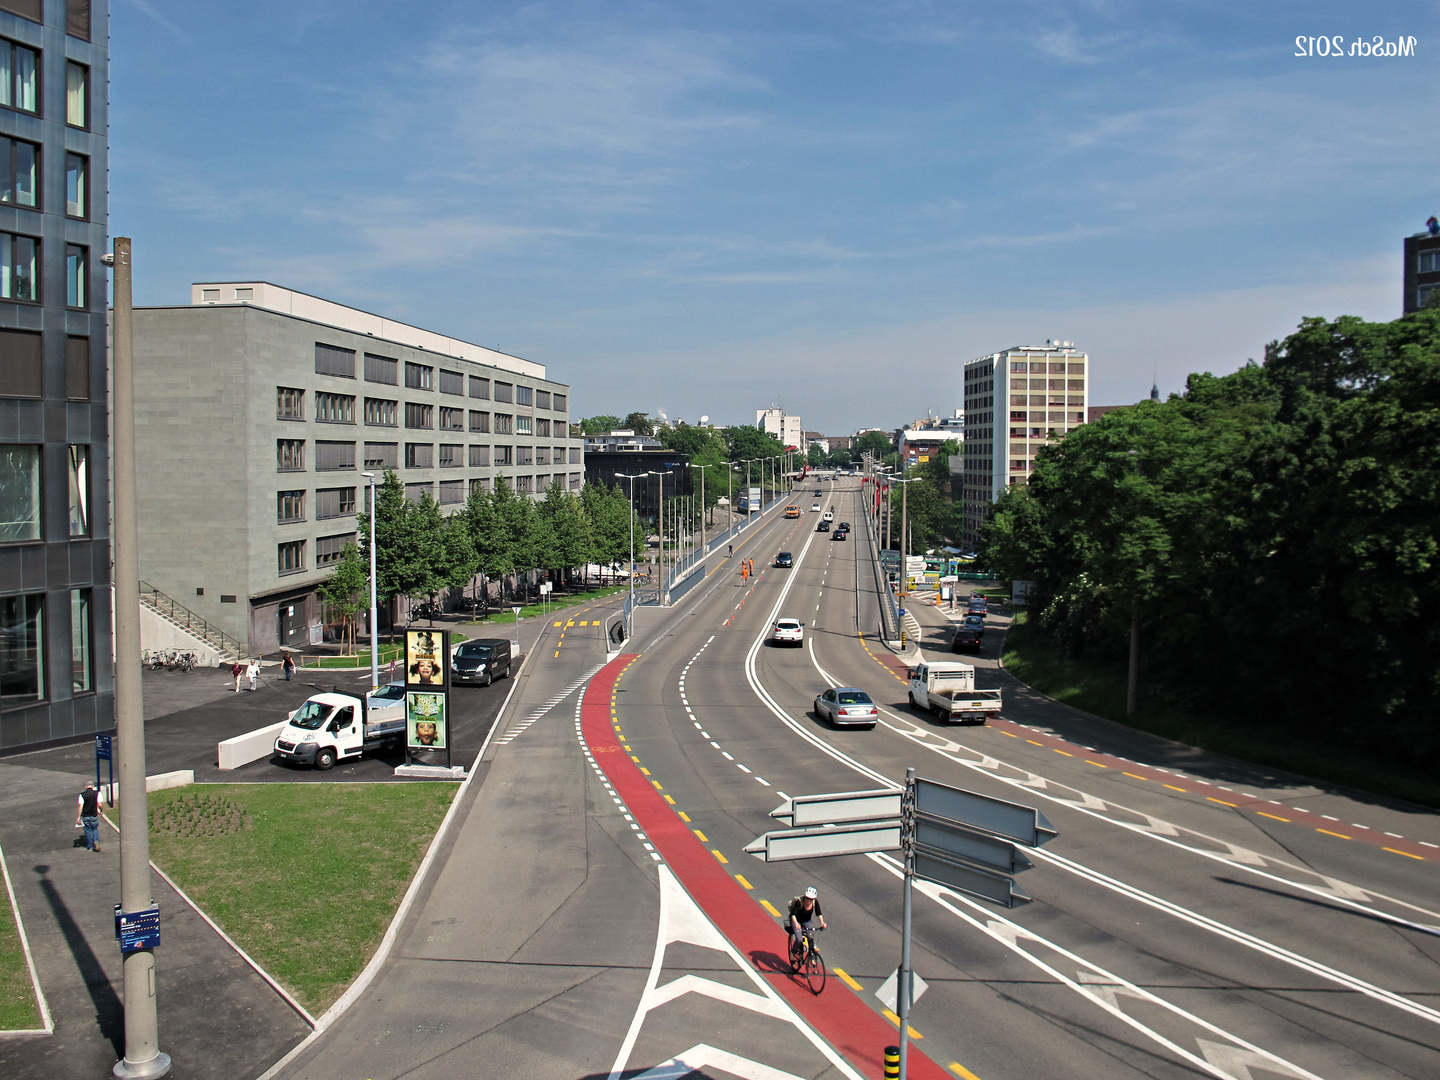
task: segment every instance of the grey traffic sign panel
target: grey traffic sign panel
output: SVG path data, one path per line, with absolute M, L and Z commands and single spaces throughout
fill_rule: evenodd
M 767 833 L 753 841 L 743 849 L 766 862 L 788 861 L 800 859 L 893 850 L 899 850 L 901 826 L 898 820 L 854 823 L 828 827 L 815 826 Z
M 892 1012 L 897 1010 L 898 980 L 899 970 L 897 967 L 874 994 Z M 928 988 L 928 983 L 912 971 L 911 976 L 911 1006 L 918 1000 Z
M 899 789 L 874 790 L 817 794 L 789 798 L 769 815 L 785 821 L 796 827 L 822 824 L 880 820 L 900 817 L 903 791 Z
M 933 818 L 947 819 L 1032 846 L 1039 846 L 1059 834 L 1038 809 L 924 779 L 916 778 L 916 810 Z
M 1032 868 L 1034 863 L 1011 842 L 945 821 L 933 820 L 920 815 L 915 821 L 915 841 L 920 846 L 941 854 L 957 857 L 1005 874 L 1013 874 Z
M 954 861 L 917 849 L 914 858 L 916 875 L 960 892 L 1010 908 L 1031 902 L 1031 897 L 1008 876 Z

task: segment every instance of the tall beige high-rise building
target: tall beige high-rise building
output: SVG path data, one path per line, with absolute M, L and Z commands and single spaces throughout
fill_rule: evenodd
M 1051 341 L 1042 346 L 1018 346 L 967 362 L 964 366 L 964 543 L 973 547 L 989 507 L 1007 485 L 1026 482 L 1040 447 L 1086 422 L 1089 399 L 1088 354 L 1075 349 L 1072 341 Z

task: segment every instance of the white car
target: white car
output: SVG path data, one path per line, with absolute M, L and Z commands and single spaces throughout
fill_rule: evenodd
M 818 513 L 821 511 L 821 506 L 818 502 L 812 505 L 811 512 Z
M 833 510 L 826 510 L 823 516 L 823 520 L 827 522 L 833 522 L 835 516 Z
M 800 620 L 793 618 L 781 618 L 775 622 L 772 633 L 772 640 L 776 645 L 789 644 L 799 647 L 803 647 L 803 624 Z

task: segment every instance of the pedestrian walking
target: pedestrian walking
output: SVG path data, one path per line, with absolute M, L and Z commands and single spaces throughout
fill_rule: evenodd
M 246 669 L 237 659 L 232 665 L 231 671 L 234 681 L 234 692 L 238 693 L 241 688 L 241 681 Z
M 87 781 L 85 788 L 79 795 L 77 807 L 76 825 L 83 826 L 85 846 L 88 850 L 97 852 L 101 850 L 98 842 L 99 792 L 93 781 Z
M 249 688 L 252 692 L 257 689 L 260 670 L 260 666 L 257 659 L 251 658 L 246 668 L 245 674 L 249 682 Z
M 291 681 L 295 670 L 295 664 L 291 654 L 287 651 L 282 653 L 282 668 L 284 675 L 285 681 Z
M 727 557 L 733 557 L 733 544 L 727 544 Z

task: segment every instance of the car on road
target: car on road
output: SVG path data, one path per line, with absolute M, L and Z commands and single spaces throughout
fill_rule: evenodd
M 788 551 L 779 551 L 775 557 L 773 565 L 779 568 L 788 568 L 793 566 L 793 554 Z
M 815 489 L 813 493 L 814 497 L 820 497 L 823 495 L 823 491 L 820 489 Z
M 816 532 L 829 532 L 831 528 L 831 523 L 822 519 L 816 526 Z
M 851 524 L 848 522 L 840 522 L 839 528 L 847 532 L 851 530 Z
M 829 522 L 833 522 L 835 517 L 833 509 L 825 511 L 823 516 L 825 521 Z
M 843 530 L 837 530 L 832 535 L 831 539 L 835 541 L 843 541 L 847 539 L 847 533 Z
M 819 503 L 812 504 L 810 512 L 815 513 L 821 512 L 821 507 Z
M 836 687 L 828 690 L 815 698 L 814 710 L 818 718 L 827 720 L 835 726 L 862 726 L 873 729 L 878 721 L 878 708 L 866 692 L 860 689 L 851 687 Z
M 983 631 L 972 627 L 960 626 L 956 630 L 952 638 L 951 647 L 952 652 L 970 651 L 980 653 Z
M 774 624 L 772 632 L 772 640 L 776 645 L 789 644 L 798 647 L 803 647 L 804 625 L 800 620 L 793 618 L 779 618 Z
M 800 508 L 796 505 L 789 505 L 785 511 L 785 517 L 791 519 L 798 518 L 800 515 Z
M 961 628 L 977 631 L 976 632 L 983 635 L 985 628 L 985 620 L 983 615 L 966 614 Z
M 451 659 L 452 682 L 458 685 L 469 683 L 489 686 L 495 679 L 509 676 L 512 660 L 510 640 L 505 638 L 478 638 L 463 642 L 452 650 Z

